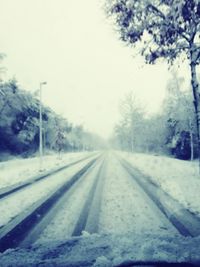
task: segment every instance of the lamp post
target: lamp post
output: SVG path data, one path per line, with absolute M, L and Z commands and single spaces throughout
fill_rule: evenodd
M 40 85 L 39 95 L 40 97 L 40 102 L 39 117 L 39 145 L 40 161 L 40 171 L 42 171 L 42 165 L 43 149 L 43 142 L 42 127 L 43 129 L 42 122 L 42 86 L 47 84 L 47 82 L 41 82 Z

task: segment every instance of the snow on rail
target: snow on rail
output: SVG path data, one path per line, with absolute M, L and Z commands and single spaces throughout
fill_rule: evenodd
M 165 215 L 169 220 L 178 230 L 182 235 L 187 236 L 196 236 L 200 235 L 200 219 L 182 206 L 178 201 L 176 201 L 168 194 L 150 180 L 140 172 L 137 170 L 129 163 L 125 160 L 121 158 L 118 159 L 132 177 L 139 185 L 156 205 Z
M 47 171 L 45 171 L 27 179 L 24 180 L 26 181 L 22 181 L 12 185 L 5 187 L 4 186 L 1 190 L 0 188 L 0 199 L 4 198 L 6 196 L 24 188 L 32 184 L 41 180 L 57 173 L 80 162 L 85 160 L 95 155 L 93 154 L 91 154 L 87 156 L 72 162 L 52 169 Z
M 0 162 L 0 187 L 1 189 L 26 180 L 31 178 L 34 176 L 42 174 L 39 170 L 39 157 L 32 157 L 34 158 L 21 159 L 15 158 L 17 159 Z M 93 153 L 94 152 L 76 152 L 72 153 L 63 153 L 59 158 L 58 154 L 46 155 L 43 158 L 43 169 L 44 171 L 63 166 L 65 164 L 70 163 L 75 160 L 81 159 L 83 157 Z
M 0 251 L 3 251 L 9 248 L 18 246 L 26 237 L 30 231 L 42 218 L 59 199 L 62 195 L 66 193 L 73 184 L 77 182 L 80 178 L 96 161 L 100 157 L 95 157 L 97 158 L 93 159 L 74 175 L 71 179 L 66 182 L 59 188 L 57 190 L 41 200 L 35 203 L 30 209 L 25 211 L 20 214 L 8 224 L 3 227 L 0 231 Z

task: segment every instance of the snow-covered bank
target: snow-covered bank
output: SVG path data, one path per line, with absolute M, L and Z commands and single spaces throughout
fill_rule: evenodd
M 99 229 L 100 233 L 125 234 L 129 232 L 141 233 L 150 232 L 158 235 L 162 232 L 174 233 L 178 232 L 171 224 L 151 199 L 150 199 L 130 176 L 114 156 L 110 153 L 109 153 L 106 167 L 104 188 L 102 198 L 102 203 L 100 216 Z
M 0 188 L 6 187 L 25 180 L 29 179 L 35 175 L 37 175 L 40 173 L 39 169 L 40 165 L 38 156 L 33 158 L 23 159 L 19 159 L 11 160 L 3 162 L 0 162 Z M 85 156 L 90 155 L 88 154 L 92 152 L 78 152 L 74 153 L 66 153 L 62 154 L 61 158 L 56 154 L 45 156 L 43 158 L 43 171 L 49 170 L 72 162 L 79 159 L 83 158 Z
M 63 184 L 67 181 L 89 162 L 92 160 L 89 158 L 74 165 L 69 168 L 63 170 L 51 176 L 47 179 L 41 180 L 22 190 L 16 192 L 11 195 L 9 195 L 0 201 L 0 228 L 7 223 L 20 213 L 28 209 L 35 203 L 39 201 L 50 194 L 51 194 Z
M 200 237 L 196 238 L 187 238 L 179 236 L 169 235 L 154 235 L 150 233 L 142 234 L 130 233 L 125 235 L 90 235 L 69 239 L 64 242 L 51 242 L 41 245 L 36 245 L 28 249 L 24 249 L 8 250 L 2 254 L 0 254 L 0 262 L 3 267 L 13 266 L 17 267 L 28 266 L 36 267 L 41 266 L 77 266 L 108 267 L 117 266 L 123 262 L 130 261 L 155 261 L 178 262 L 200 262 Z
M 200 216 L 200 193 L 199 195 L 200 187 L 200 177 L 198 169 L 198 162 L 192 162 L 184 161 L 162 156 L 149 155 L 140 153 L 135 154 L 123 152 L 117 153 L 127 160 L 135 167 L 150 178 L 153 182 L 160 186 L 163 190 L 170 194 L 174 199 L 179 201 L 186 208 Z

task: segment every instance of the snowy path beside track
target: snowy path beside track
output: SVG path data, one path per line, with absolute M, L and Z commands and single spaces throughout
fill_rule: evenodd
M 6 197 L 0 201 L 0 215 L 1 213 L 0 222 L 0 228 L 7 223 L 21 212 L 27 209 L 36 202 L 52 192 L 66 181 L 70 179 L 72 175 L 74 175 L 78 170 L 89 162 L 92 158 L 89 158 L 77 164 L 48 177 L 47 179 L 39 181 L 32 185 L 19 191 L 12 194 Z
M 157 233 L 159 234 L 163 232 L 166 233 L 168 232 L 176 234 L 177 231 L 144 192 L 133 180 L 126 171 L 120 164 L 118 160 L 110 153 L 107 168 L 103 196 L 99 227 L 100 229 L 100 233 L 123 234 L 130 232 L 137 233 L 137 234 L 144 233 Z
M 27 180 L 34 176 L 42 173 L 39 170 L 39 157 L 34 157 L 32 158 L 11 160 L 3 162 L 0 162 L 0 189 L 5 187 L 10 186 L 16 183 Z M 56 154 L 45 156 L 43 158 L 43 168 L 44 172 L 47 170 L 53 169 L 63 165 L 68 164 L 76 160 L 78 160 L 87 156 L 91 154 L 91 152 L 78 152 L 74 153 L 62 153 L 61 158 Z
M 132 166 L 136 168 L 143 173 L 148 176 L 151 181 L 152 181 L 170 195 L 187 209 L 200 217 L 200 193 L 199 195 L 200 187 L 200 177 L 198 169 L 198 161 L 191 162 L 175 159 L 164 156 L 158 156 L 145 154 L 141 153 L 137 153 L 117 152 L 117 154 L 132 164 Z

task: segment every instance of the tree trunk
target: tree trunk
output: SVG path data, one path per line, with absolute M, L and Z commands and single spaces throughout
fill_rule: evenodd
M 200 171 L 200 100 L 199 87 L 196 72 L 196 65 L 193 59 L 193 56 L 191 52 L 191 62 L 190 66 L 191 68 L 191 83 L 193 92 L 194 102 L 196 117 L 197 130 L 198 144 L 198 149 L 199 167 L 199 173 Z
M 193 130 L 194 130 L 191 119 L 190 118 L 189 116 L 188 123 L 190 138 L 190 154 L 191 152 L 190 160 L 192 161 L 194 158 L 194 145 Z
M 191 155 L 191 161 L 193 161 L 194 157 L 194 151 L 193 138 L 193 134 L 191 129 L 190 131 L 190 141 Z

